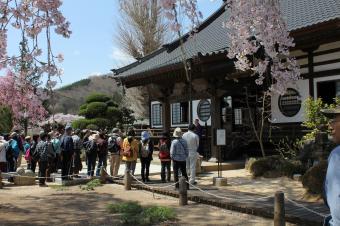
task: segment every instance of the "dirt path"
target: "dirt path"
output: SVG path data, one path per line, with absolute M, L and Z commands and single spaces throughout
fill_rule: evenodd
M 120 225 L 116 215 L 110 214 L 106 211 L 106 205 L 112 203 L 131 200 L 137 201 L 144 205 L 161 205 L 175 208 L 178 220 L 174 223 L 163 225 L 256 225 L 260 226 L 273 225 L 272 220 L 239 213 L 225 210 L 201 204 L 191 203 L 185 207 L 178 207 L 178 200 L 170 197 L 158 195 L 153 196 L 152 193 L 138 190 L 124 191 L 123 186 L 108 184 L 101 187 L 97 187 L 94 191 L 86 191 L 82 190 L 77 186 L 67 187 L 63 190 L 46 187 L 30 186 L 19 186 L 6 187 L 0 191 L 0 225 Z

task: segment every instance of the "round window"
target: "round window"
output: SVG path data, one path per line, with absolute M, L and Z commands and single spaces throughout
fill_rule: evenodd
M 301 102 L 301 97 L 298 91 L 294 89 L 290 88 L 289 87 L 284 95 L 280 95 L 278 102 L 279 108 L 281 112 L 284 116 L 291 117 L 295 116 L 300 110 L 302 101 Z
M 200 100 L 197 107 L 197 111 L 198 117 L 201 121 L 205 122 L 208 121 L 211 115 L 211 106 L 210 102 L 206 99 L 202 99 L 204 100 Z

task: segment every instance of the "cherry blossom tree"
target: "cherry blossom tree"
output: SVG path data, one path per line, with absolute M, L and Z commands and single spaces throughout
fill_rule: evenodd
M 54 55 L 52 50 L 51 39 L 52 32 L 67 38 L 71 35 L 69 28 L 70 24 L 60 12 L 60 8 L 62 4 L 61 0 L 0 0 L 0 70 L 6 71 L 6 75 L 0 77 L 0 86 L 2 91 L 0 95 L 0 105 L 9 106 L 13 115 L 14 122 L 17 123 L 24 118 L 30 118 L 30 123 L 34 124 L 38 121 L 43 119 L 47 113 L 42 104 L 42 98 L 37 89 L 29 81 L 33 74 L 41 78 L 43 75 L 47 75 L 47 79 L 46 86 L 50 93 L 52 93 L 52 89 L 56 84 L 56 77 L 60 76 L 62 72 L 56 65 L 56 60 L 60 63 L 63 59 L 62 54 Z M 7 51 L 7 46 L 8 42 L 7 38 L 9 30 L 17 30 L 22 36 L 21 44 L 24 43 L 25 51 L 21 51 L 19 56 L 8 56 Z M 45 40 L 46 51 L 44 54 L 40 44 L 41 40 Z M 27 67 L 28 63 L 31 66 Z

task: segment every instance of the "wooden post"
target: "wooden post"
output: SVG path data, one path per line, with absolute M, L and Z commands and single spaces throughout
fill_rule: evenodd
M 182 206 L 187 205 L 188 203 L 187 193 L 187 189 L 188 185 L 185 177 L 182 176 L 179 181 L 179 205 Z
M 131 177 L 130 172 L 128 169 L 125 173 L 124 180 L 124 186 L 125 190 L 131 190 L 131 184 L 132 180 Z
M 284 193 L 281 191 L 279 191 L 275 193 L 274 204 L 274 226 L 285 226 L 285 210 L 284 197 Z
M 1 176 L 2 172 L 0 170 L 0 189 L 4 188 L 3 187 L 2 180 L 2 174 Z
M 104 166 L 101 166 L 100 171 L 100 182 L 103 184 L 107 183 L 106 182 L 106 177 L 107 175 L 104 169 Z

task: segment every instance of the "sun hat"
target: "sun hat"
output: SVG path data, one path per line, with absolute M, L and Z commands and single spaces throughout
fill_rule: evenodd
M 182 133 L 181 128 L 177 127 L 174 131 L 173 133 L 173 137 L 177 137 L 177 138 L 182 136 Z
M 141 135 L 141 139 L 143 142 L 149 139 L 150 138 L 150 134 L 146 131 L 142 131 Z
M 27 136 L 26 135 L 25 140 L 31 139 L 31 136 Z
M 334 118 L 338 115 L 340 114 L 340 106 L 335 107 L 337 108 L 331 109 L 322 109 L 321 111 L 326 117 L 330 118 Z
M 99 138 L 99 134 L 95 133 L 96 134 L 91 134 L 93 135 L 89 136 L 89 140 L 92 140 L 97 141 Z

